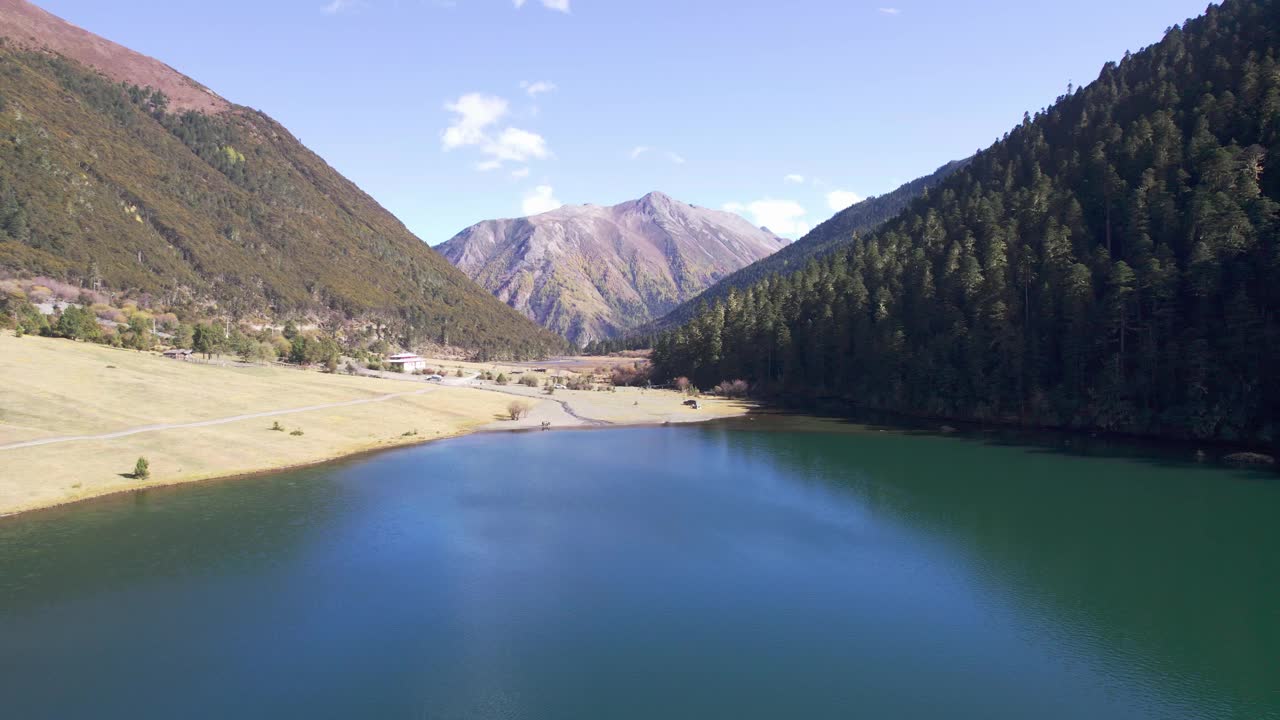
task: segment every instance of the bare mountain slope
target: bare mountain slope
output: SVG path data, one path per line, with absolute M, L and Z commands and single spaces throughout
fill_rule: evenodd
M 0 34 L 19 47 L 34 50 L 48 50 L 101 72 L 112 80 L 160 90 L 170 99 L 170 110 L 179 111 L 194 110 L 219 114 L 231 108 L 229 103 L 208 89 L 161 62 L 126 48 L 69 23 L 24 0 L 0 0 Z
M 786 241 L 732 213 L 694 207 L 654 191 L 640 199 L 613 206 L 568 206 L 533 217 L 487 221 L 470 227 L 437 248 L 449 260 L 501 300 L 578 344 L 613 336 L 662 315 L 730 273 L 783 248 Z

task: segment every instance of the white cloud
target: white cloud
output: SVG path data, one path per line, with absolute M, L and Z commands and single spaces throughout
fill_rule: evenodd
M 528 177 L 530 174 L 530 168 L 524 167 L 513 170 L 510 174 L 513 179 L 522 179 Z
M 445 108 L 456 115 L 454 123 L 445 130 L 442 137 L 444 149 L 449 150 L 465 146 L 482 144 L 485 140 L 487 128 L 496 123 L 507 114 L 509 107 L 507 101 L 501 98 L 480 93 L 470 93 L 451 103 L 446 103 Z
M 805 176 L 798 174 L 789 174 L 784 177 L 784 183 L 797 184 L 803 184 L 805 181 Z
M 749 215 L 753 224 L 769 228 L 773 232 L 783 236 L 798 237 L 807 233 L 810 227 L 806 220 L 807 211 L 799 203 L 788 200 L 776 200 L 767 198 L 749 203 L 730 202 L 722 206 L 724 210 L 746 216 Z
M 355 8 L 360 4 L 360 0 L 332 0 L 320 8 L 321 12 L 328 15 L 333 15 Z
M 541 159 L 549 155 L 545 139 L 538 134 L 517 128 L 505 128 L 496 139 L 485 143 L 482 147 L 482 151 L 493 156 L 498 160 L 507 161 L 523 162 L 532 159 Z
M 864 199 L 854 192 L 842 190 L 835 190 L 826 194 L 826 200 L 829 208 L 836 211 L 843 210 L 854 204 L 860 202 Z
M 558 88 L 555 84 L 547 81 L 538 81 L 534 82 L 526 81 L 522 81 L 519 86 L 531 97 L 535 97 L 540 94 L 554 91 Z
M 463 147 L 475 146 L 488 158 L 477 165 L 477 169 L 484 171 L 496 169 L 506 161 L 519 162 L 544 158 L 550 155 L 545 139 L 537 133 L 513 127 L 508 127 L 495 134 L 493 130 L 509 112 L 509 103 L 501 98 L 480 93 L 470 93 L 461 97 L 456 101 L 445 104 L 445 108 L 454 114 L 453 123 L 442 132 L 442 146 L 445 151 Z
M 900 15 L 902 11 L 898 8 L 892 7 L 882 7 L 877 9 L 880 13 L 893 16 Z
M 650 153 L 658 153 L 673 164 L 682 165 L 686 163 L 686 158 L 676 152 L 667 150 L 662 150 L 649 146 L 641 145 L 633 148 L 629 154 L 631 159 L 635 160 Z
M 565 13 L 570 13 L 570 0 L 539 0 L 544 7 L 549 9 Z M 513 0 L 514 8 L 519 9 L 526 5 L 526 0 Z
M 554 210 L 562 206 L 561 202 L 554 197 L 554 189 L 549 185 L 540 185 L 524 195 L 521 206 L 523 215 L 535 215 Z

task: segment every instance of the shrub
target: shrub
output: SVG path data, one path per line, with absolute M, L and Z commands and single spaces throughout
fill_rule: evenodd
M 730 398 L 740 398 L 746 396 L 749 390 L 749 384 L 744 380 L 739 379 L 732 381 L 723 381 L 713 389 L 718 394 Z
M 464 377 L 464 373 L 463 369 L 460 367 L 456 369 L 455 376 L 456 377 L 460 378 Z
M 512 401 L 507 408 L 511 420 L 516 421 L 528 415 L 531 409 L 529 403 L 522 401 Z
M 539 382 L 537 378 L 531 375 L 525 375 L 519 381 L 521 385 L 532 388 L 536 388 L 539 386 Z
M 299 429 L 295 429 L 289 434 L 292 436 L 300 436 L 304 435 L 304 434 L 303 430 Z
M 142 480 L 149 478 L 150 474 L 149 465 L 149 461 L 144 457 L 139 457 L 136 462 L 132 475 L 133 479 Z
M 495 381 L 499 385 L 506 385 L 508 382 L 508 377 L 503 373 L 499 373 Z
M 283 432 L 285 429 L 279 421 L 275 421 L 270 429 L 273 431 L 278 431 Z

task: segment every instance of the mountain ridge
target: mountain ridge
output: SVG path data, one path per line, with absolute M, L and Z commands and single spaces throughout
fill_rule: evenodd
M 356 333 L 369 326 L 404 343 L 438 342 L 485 354 L 530 356 L 563 349 L 563 342 L 494 299 L 404 227 L 400 221 L 264 113 L 228 103 L 215 113 L 177 104 L 164 93 L 117 77 L 134 66 L 166 75 L 165 82 L 195 94 L 207 92 L 166 66 L 109 42 L 87 43 L 83 32 L 21 0 L 0 0 L 0 33 L 19 27 L 23 37 L 0 46 L 0 267 L 16 272 L 103 286 L 192 308 L 211 307 L 230 316 L 305 317 Z M 114 76 L 54 51 L 70 35 L 73 47 L 106 47 L 110 58 L 129 57 L 130 63 L 113 63 Z M 45 34 L 53 41 L 35 49 Z
M 1170 28 L 1159 42 L 1104 65 L 1096 79 L 1020 122 L 927 197 L 874 232 L 793 273 L 763 278 L 659 338 L 652 353 L 658 378 L 686 376 L 703 388 L 741 376 L 765 391 L 925 417 L 1159 436 L 1275 448 L 1280 444 L 1280 377 L 1274 370 L 1280 347 L 1280 151 L 1280 0 L 1227 0 L 1196 18 Z
M 925 194 L 955 172 L 967 166 L 970 157 L 945 164 L 930 174 L 904 184 L 885 194 L 868 198 L 840 211 L 814 228 L 799 239 L 776 252 L 726 276 L 692 299 L 686 301 L 665 315 L 635 329 L 632 334 L 639 339 L 681 324 L 691 318 L 702 303 L 713 303 L 726 297 L 732 289 L 741 289 L 772 274 L 787 272 L 825 255 L 854 240 L 858 234 L 873 230 L 905 209 L 911 202 Z
M 533 216 L 484 221 L 467 228 L 436 248 L 452 263 L 507 304 L 579 345 L 617 334 L 666 312 L 724 275 L 785 246 L 786 241 L 732 213 L 693 206 L 655 190 L 641 197 L 609 206 L 593 205 L 565 206 Z

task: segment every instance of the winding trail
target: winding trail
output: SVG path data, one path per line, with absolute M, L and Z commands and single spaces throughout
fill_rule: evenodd
M 387 401 L 403 397 L 421 395 L 433 392 L 436 388 L 427 388 L 422 390 L 410 391 L 354 400 L 287 409 L 244 414 L 216 419 L 182 423 L 156 424 L 136 427 L 114 432 L 92 435 L 63 436 L 23 441 L 0 446 L 0 451 L 77 441 L 113 439 L 143 433 L 177 429 L 206 427 L 252 419 L 302 413 L 333 408 L 346 407 Z
M 585 417 L 575 412 L 568 401 L 550 397 L 531 395 L 525 393 L 506 390 L 496 387 L 478 387 L 472 386 L 472 389 L 488 392 L 503 394 L 508 396 L 521 398 L 535 402 L 545 400 L 558 404 L 568 416 L 586 426 L 608 426 L 614 423 L 603 420 Z

